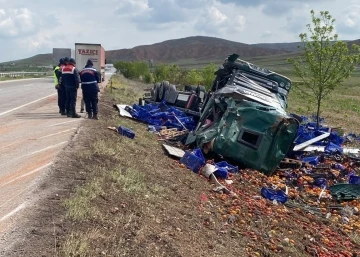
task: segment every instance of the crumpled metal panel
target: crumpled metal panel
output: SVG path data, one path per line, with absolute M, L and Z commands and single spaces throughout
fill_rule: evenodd
M 223 156 L 245 164 L 246 166 L 260 171 L 267 175 L 272 173 L 291 149 L 299 127 L 299 122 L 286 114 L 287 102 L 287 97 L 291 87 L 291 81 L 284 76 L 239 59 L 238 55 L 234 54 L 228 57 L 216 73 L 216 77 L 211 89 L 211 94 L 201 112 L 201 116 L 196 129 L 188 136 L 186 144 L 194 143 L 205 152 L 211 151 Z
M 200 128 L 195 132 L 197 145 L 203 148 L 206 144 L 211 143 L 211 150 L 220 155 L 245 164 L 247 167 L 252 168 L 269 175 L 274 171 L 290 149 L 295 138 L 299 124 L 296 119 L 280 114 L 275 109 L 267 108 L 255 102 L 230 98 L 226 99 L 227 109 L 219 121 L 216 121 L 204 128 Z M 209 105 L 213 106 L 207 109 L 214 110 L 215 106 L 215 101 L 209 101 Z

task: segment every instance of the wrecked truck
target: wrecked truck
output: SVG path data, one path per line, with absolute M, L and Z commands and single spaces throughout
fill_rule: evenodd
M 199 121 L 195 130 L 189 133 L 185 144 L 201 148 L 205 154 L 213 153 L 243 164 L 247 167 L 255 169 L 267 175 L 271 175 L 283 159 L 292 148 L 300 123 L 294 118 L 287 115 L 286 110 L 288 103 L 287 99 L 291 88 L 291 81 L 286 77 L 269 70 L 262 68 L 240 59 L 238 55 L 234 54 L 227 57 L 225 61 L 215 74 L 216 77 L 201 110 Z

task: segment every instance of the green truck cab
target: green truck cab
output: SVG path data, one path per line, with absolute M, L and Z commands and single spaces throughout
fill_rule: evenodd
M 204 153 L 214 153 L 243 164 L 247 167 L 255 169 L 267 175 L 271 175 L 276 169 L 281 161 L 287 154 L 292 149 L 299 125 L 297 120 L 287 115 L 286 110 L 288 104 L 287 98 L 291 88 L 291 82 L 289 78 L 239 59 L 239 55 L 234 54 L 227 57 L 224 63 L 216 73 L 216 78 L 202 108 L 200 118 L 196 129 L 189 134 L 186 144 L 195 145 L 202 149 Z

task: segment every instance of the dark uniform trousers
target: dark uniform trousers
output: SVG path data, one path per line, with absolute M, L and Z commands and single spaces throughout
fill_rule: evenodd
M 89 113 L 97 114 L 98 112 L 98 91 L 89 91 L 83 90 L 83 97 L 85 104 L 86 112 Z
M 61 86 L 57 89 L 58 95 L 58 105 L 61 112 L 65 112 L 66 106 L 66 91 L 64 87 L 62 86 Z
M 77 113 L 76 112 L 76 107 L 77 93 L 77 89 L 75 88 L 66 88 L 66 110 L 71 114 Z

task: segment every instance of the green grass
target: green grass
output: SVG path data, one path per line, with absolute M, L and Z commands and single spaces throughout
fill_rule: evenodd
M 66 239 L 63 245 L 62 246 L 62 255 L 60 256 L 73 257 L 83 257 L 88 256 L 90 248 L 91 242 L 92 240 L 96 239 L 99 235 L 99 231 L 95 229 L 91 230 L 86 233 L 71 233 Z
M 321 116 L 324 117 L 328 124 L 332 126 L 341 127 L 347 132 L 355 132 L 359 131 L 360 123 L 359 112 L 360 114 L 360 92 L 358 88 L 360 85 L 359 74 L 355 72 L 354 76 L 345 81 L 344 84 L 338 87 L 327 97 L 323 101 L 321 107 Z M 316 109 L 315 98 L 302 95 L 298 89 L 294 87 L 291 92 L 289 98 L 289 105 L 288 112 L 293 112 L 302 115 L 311 115 L 316 113 Z
M 87 184 L 76 189 L 74 196 L 66 200 L 64 204 L 67 209 L 67 214 L 69 218 L 75 221 L 81 221 L 92 218 L 96 215 L 96 211 L 91 204 L 91 200 L 95 198 L 103 192 L 102 185 L 102 178 L 97 178 L 87 183 Z

